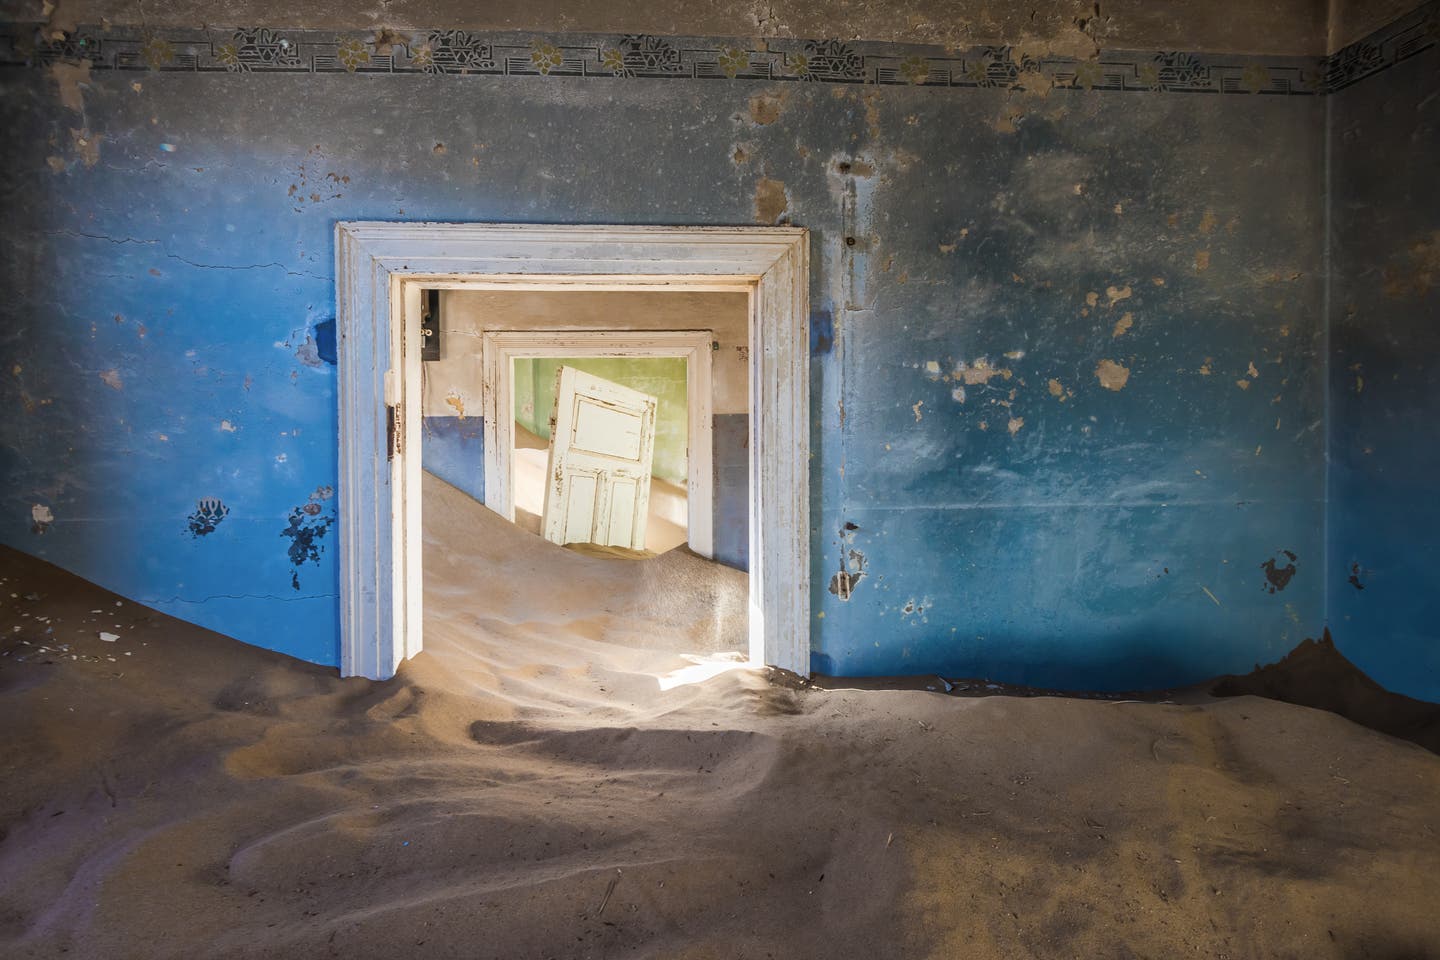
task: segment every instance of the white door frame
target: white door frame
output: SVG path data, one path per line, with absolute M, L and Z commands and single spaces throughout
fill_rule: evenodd
M 808 675 L 810 654 L 808 307 L 809 272 L 808 230 L 794 227 L 682 227 L 342 222 L 336 224 L 339 456 L 341 673 L 387 680 L 403 660 L 421 650 L 420 409 L 420 337 L 418 324 L 404 325 L 405 315 L 418 316 L 421 287 L 534 289 L 745 291 L 749 293 L 750 493 L 749 524 L 750 660 Z M 395 442 L 387 440 L 393 417 Z
M 683 358 L 687 365 L 687 531 L 690 550 L 713 559 L 713 494 L 712 331 L 597 330 L 548 328 L 541 330 L 487 330 L 482 332 L 484 435 L 484 494 L 486 506 L 508 520 L 514 521 L 514 360 L 530 358 Z

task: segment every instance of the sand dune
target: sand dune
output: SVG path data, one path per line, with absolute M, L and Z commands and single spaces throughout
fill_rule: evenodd
M 790 689 L 744 669 L 663 690 L 660 678 L 744 644 L 744 577 L 681 552 L 636 562 L 578 556 L 495 520 L 458 492 L 427 479 L 427 651 L 390 683 L 372 684 L 251 648 L 147 610 L 13 551 L 0 554 L 7 621 L 0 659 L 0 955 L 14 957 L 177 958 L 704 958 L 1073 957 L 1390 958 L 1440 956 L 1440 757 L 1320 711 L 1248 696 L 1165 705 L 1054 698 L 963 698 L 918 690 Z

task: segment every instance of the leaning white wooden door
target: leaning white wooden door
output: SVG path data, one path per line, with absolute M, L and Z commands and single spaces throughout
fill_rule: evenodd
M 543 536 L 558 544 L 578 542 L 644 549 L 654 445 L 657 398 L 563 365 L 557 372 L 543 511 Z

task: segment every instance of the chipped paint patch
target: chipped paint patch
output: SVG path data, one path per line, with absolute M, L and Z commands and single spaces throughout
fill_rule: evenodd
M 32 521 L 31 530 L 35 535 L 44 535 L 54 521 L 53 511 L 48 506 L 41 504 L 33 504 L 31 510 L 31 517 Z
M 921 408 L 923 407 L 925 401 L 922 400 L 917 402 L 911 407 L 914 417 L 916 423 L 921 422 L 922 418 Z
M 292 566 L 291 585 L 296 591 L 300 591 L 299 571 L 306 562 L 318 565 L 324 548 L 321 541 L 338 518 L 333 512 L 327 516 L 320 516 L 325 511 L 320 502 L 333 497 L 333 488 L 323 485 L 310 495 L 305 504 L 292 509 L 287 518 L 289 525 L 279 533 L 291 541 L 287 549 L 287 555 Z
M 996 367 L 991 364 L 987 357 L 980 357 L 972 362 L 960 361 L 956 366 L 953 374 L 954 378 L 967 385 L 986 385 L 992 379 L 998 376 L 1008 381 L 1013 375 L 1012 371 L 1006 368 Z
M 84 110 L 83 92 L 90 84 L 91 61 L 83 60 L 78 62 L 57 62 L 52 64 L 49 69 L 50 76 L 56 85 L 62 106 L 73 112 L 83 114 Z
M 784 182 L 763 176 L 756 184 L 754 198 L 755 219 L 762 223 L 777 223 L 788 209 L 788 198 Z
M 221 432 L 230 433 L 236 433 L 238 428 L 228 419 L 222 419 L 218 428 Z
M 1101 359 L 1095 369 L 1095 375 L 1101 385 L 1107 389 L 1118 392 L 1126 387 L 1130 374 L 1130 369 L 1117 362 L 1109 359 Z
M 230 513 L 230 508 L 217 497 L 204 497 L 197 501 L 197 509 L 189 517 L 187 522 L 192 538 L 196 539 L 214 532 L 220 523 Z
M 764 126 L 776 122 L 782 114 L 788 95 L 782 91 L 768 91 L 753 95 L 749 101 L 749 111 L 751 119 L 755 124 Z
M 1112 330 L 1112 338 L 1117 338 L 1126 334 L 1133 326 L 1134 320 L 1133 313 L 1129 312 L 1125 312 L 1116 322 Z
M 1050 378 L 1047 384 L 1047 388 L 1050 394 L 1061 402 L 1064 402 L 1073 397 L 1073 391 L 1067 389 L 1062 382 L 1054 378 Z
M 124 385 L 123 380 L 116 369 L 110 369 L 99 373 L 100 379 L 109 387 L 114 390 L 119 391 L 124 390 Z
M 1297 555 L 1289 550 L 1280 551 L 1290 562 L 1282 567 L 1278 565 L 1278 558 L 1273 557 L 1263 562 L 1260 566 L 1264 571 L 1268 593 L 1273 594 L 1286 588 L 1295 575 Z
M 1025 420 L 1022 416 L 1008 419 L 1007 426 L 1008 431 L 1011 436 L 1015 436 L 1025 426 Z
M 456 392 L 452 391 L 445 396 L 445 403 L 455 410 L 459 419 L 463 421 L 466 417 L 466 408 L 464 398 Z
M 1209 269 L 1211 261 L 1211 254 L 1209 250 L 1200 250 L 1195 254 L 1194 261 L 1194 265 L 1197 272 L 1203 272 Z
M 70 128 L 72 150 L 77 154 L 86 168 L 94 167 L 100 159 L 100 145 L 105 136 L 85 129 Z
M 1131 298 L 1133 294 L 1132 287 L 1128 284 L 1122 287 L 1118 287 L 1113 285 L 1107 287 L 1106 294 L 1109 299 L 1108 307 L 1112 308 L 1120 301 Z

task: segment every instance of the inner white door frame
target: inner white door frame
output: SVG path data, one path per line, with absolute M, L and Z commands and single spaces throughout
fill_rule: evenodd
M 613 357 L 634 358 L 683 358 L 687 366 L 687 534 L 691 551 L 713 559 L 713 496 L 712 331 L 679 331 L 556 329 L 520 331 L 486 331 L 482 333 L 483 400 L 485 428 L 484 457 L 484 494 L 486 506 L 508 520 L 514 521 L 514 360 L 525 358 Z
M 386 679 L 421 648 L 420 397 L 420 329 L 403 318 L 418 315 L 420 288 L 745 290 L 749 293 L 750 489 L 749 526 L 750 658 L 804 675 L 809 674 L 809 560 L 808 231 L 793 227 L 679 227 L 343 222 L 336 225 L 338 395 L 340 438 L 339 531 L 342 675 Z

